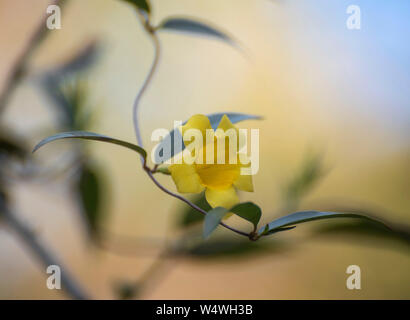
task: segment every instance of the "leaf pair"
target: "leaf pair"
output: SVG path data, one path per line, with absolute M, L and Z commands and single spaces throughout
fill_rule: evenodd
M 217 227 L 228 213 L 232 213 L 237 215 L 253 224 L 255 231 L 256 229 L 262 214 L 261 209 L 255 204 L 251 202 L 247 202 L 236 205 L 230 209 L 219 207 L 213 209 L 209 211 L 205 217 L 203 228 L 203 234 L 205 239 L 207 239 Z
M 293 229 L 298 224 L 311 221 L 338 218 L 355 218 L 364 219 L 386 227 L 384 223 L 380 221 L 361 214 L 346 212 L 331 212 L 309 211 L 303 211 L 299 212 L 295 212 L 277 219 L 271 222 L 259 229 L 256 235 L 257 237 L 266 236 L 279 232 Z M 208 212 L 205 218 L 203 230 L 203 234 L 205 238 L 208 238 L 221 222 L 227 213 L 231 212 L 254 224 L 255 231 L 257 229 L 257 225 L 261 217 L 261 209 L 256 205 L 250 202 L 246 202 L 237 205 L 230 209 L 219 207 L 213 209 Z
M 154 28 L 157 30 L 171 31 L 184 32 L 199 35 L 203 35 L 213 37 L 232 45 L 236 45 L 236 42 L 227 33 L 220 30 L 217 27 L 213 26 L 209 23 L 196 20 L 186 17 L 169 17 L 160 23 L 158 27 Z M 151 7 L 149 1 L 145 0 L 122 0 L 129 3 L 130 3 L 140 10 L 141 10 L 149 14 L 151 13 Z

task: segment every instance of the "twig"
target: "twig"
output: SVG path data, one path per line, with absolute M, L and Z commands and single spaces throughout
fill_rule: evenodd
M 153 175 L 152 172 L 145 170 L 146 171 L 148 175 L 157 187 L 159 188 L 164 192 L 175 198 L 176 198 L 184 202 L 190 206 L 195 210 L 201 213 L 201 214 L 205 215 L 208 213 L 187 199 L 169 190 L 159 183 Z M 250 234 L 247 233 L 236 229 L 220 221 L 220 225 L 238 234 L 243 236 L 250 237 Z
M 140 130 L 139 126 L 138 115 L 138 108 L 142 97 L 149 85 L 157 68 L 160 56 L 160 43 L 157 35 L 154 30 L 150 26 L 148 20 L 145 24 L 145 28 L 150 36 L 153 42 L 154 46 L 154 59 L 148 74 L 147 75 L 142 86 L 136 96 L 133 107 L 133 117 L 135 132 L 137 140 L 138 145 L 142 146 L 143 144 Z
M 2 207 L 2 216 L 10 227 L 16 232 L 35 256 L 42 262 L 45 267 L 52 265 L 57 265 L 62 269 L 61 278 L 62 288 L 74 299 L 82 300 L 87 298 L 87 296 L 80 287 L 77 282 L 70 274 L 68 270 L 54 255 L 45 245 L 38 240 L 35 233 L 21 221 L 9 209 Z
M 4 111 L 13 93 L 17 87 L 24 75 L 26 71 L 26 66 L 28 61 L 32 54 L 41 42 L 41 41 L 45 36 L 48 30 L 45 25 L 46 25 L 47 14 L 45 15 L 39 24 L 36 30 L 30 39 L 26 47 L 17 59 L 13 66 L 7 79 L 5 85 L 0 93 L 0 114 Z M 55 0 L 51 4 L 57 5 L 60 0 Z

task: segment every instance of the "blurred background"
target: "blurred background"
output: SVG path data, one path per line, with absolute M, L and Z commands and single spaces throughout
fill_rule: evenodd
M 145 147 L 149 150 L 155 145 L 149 138 L 155 128 L 172 128 L 174 120 L 185 120 L 196 113 L 239 112 L 261 115 L 265 120 L 239 123 L 240 128 L 260 128 L 260 170 L 254 178 L 255 193 L 241 193 L 241 200 L 255 202 L 263 209 L 263 223 L 296 210 L 336 210 L 346 208 L 370 212 L 405 229 L 410 223 L 410 126 L 409 63 L 410 3 L 405 0 L 386 1 L 354 0 L 361 9 L 361 30 L 349 30 L 346 26 L 348 1 L 246 0 L 152 0 L 153 20 L 156 24 L 169 15 L 193 16 L 212 23 L 230 34 L 244 46 L 245 54 L 216 39 L 166 32 L 160 33 L 162 55 L 158 71 L 141 104 L 140 116 Z M 304 224 L 291 231 L 277 234 L 259 248 L 253 247 L 248 251 L 236 248 L 238 236 L 220 229 L 208 242 L 195 242 L 194 247 L 175 257 L 159 258 L 163 245 L 182 235 L 181 218 L 187 208 L 157 189 L 140 168 L 139 157 L 118 147 L 99 143 L 61 142 L 46 147 L 34 155 L 0 163 L 4 172 L 3 188 L 12 209 L 63 262 L 92 298 L 190 299 L 410 299 L 410 262 L 408 238 L 347 221 L 327 221 Z M 62 29 L 49 31 L 32 53 L 21 80 L 0 115 L 2 138 L 21 142 L 29 152 L 38 141 L 50 134 L 73 129 L 85 129 L 133 142 L 132 105 L 137 91 L 143 82 L 153 57 L 152 45 L 130 6 L 118 0 L 68 0 L 62 9 Z M 32 254 L 16 233 L 4 223 L 0 225 L 0 299 L 66 299 L 64 291 L 46 289 L 46 269 Z M 27 46 L 44 15 L 49 0 L 0 0 L 0 89 L 6 85 L 14 64 Z M 346 268 L 352 264 L 360 266 L 362 273 L 362 290 L 346 289 Z M 84 205 L 81 199 L 87 191 L 98 189 L 98 204 Z M 98 212 L 98 218 L 84 223 L 84 212 Z M 170 189 L 176 190 L 170 178 L 162 175 L 159 180 Z M 233 217 L 228 222 L 245 230 L 249 226 Z

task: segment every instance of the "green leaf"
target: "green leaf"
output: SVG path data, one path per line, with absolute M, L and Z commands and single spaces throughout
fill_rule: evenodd
M 247 202 L 245 203 L 241 203 L 235 206 L 229 210 L 231 212 L 252 223 L 256 229 L 262 214 L 261 209 L 255 204 L 251 202 Z
M 33 152 L 37 151 L 40 148 L 46 144 L 56 140 L 67 139 L 80 139 L 100 141 L 107 142 L 113 144 L 119 145 L 126 148 L 130 149 L 138 153 L 139 153 L 145 160 L 147 156 L 147 152 L 142 148 L 138 146 L 125 141 L 120 140 L 116 139 L 106 136 L 90 132 L 78 131 L 70 132 L 60 133 L 49 137 L 44 139 L 37 144 L 33 150 Z
M 207 239 L 217 227 L 221 221 L 224 216 L 228 213 L 228 210 L 222 207 L 217 207 L 207 212 L 206 216 L 205 217 L 203 229 L 203 235 L 205 239 Z
M 179 17 L 172 17 L 165 20 L 159 25 L 158 30 L 166 30 L 177 31 L 208 36 L 215 37 L 232 45 L 236 44 L 235 43 L 232 38 L 225 33 L 212 26 L 208 23 L 198 21 L 191 18 Z
M 155 163 L 160 163 L 174 157 L 185 149 L 185 146 L 183 142 L 183 138 L 181 134 L 179 129 L 173 129 L 159 144 L 155 151 Z M 260 116 L 252 115 L 240 113 L 216 113 L 207 115 L 210 121 L 212 128 L 216 130 L 223 116 L 227 115 L 230 120 L 233 124 L 243 121 L 248 120 L 260 120 L 263 118 Z M 179 148 L 174 148 L 174 141 L 179 141 L 180 143 L 176 144 L 182 146 Z M 164 150 L 170 149 L 170 154 L 166 155 L 163 154 Z M 186 124 L 186 120 L 183 124 Z
M 336 218 L 358 218 L 370 220 L 380 223 L 383 223 L 363 215 L 353 213 L 343 212 L 331 212 L 309 211 L 301 211 L 284 216 L 278 219 L 271 222 L 259 230 L 259 235 L 268 235 L 280 231 L 284 231 L 283 228 L 306 222 L 317 220 Z
M 129 3 L 130 3 L 134 5 L 138 8 L 147 12 L 148 13 L 150 13 L 151 9 L 150 8 L 149 2 L 146 0 L 122 0 Z
M 178 221 L 178 226 L 184 228 L 203 221 L 205 216 L 196 210 L 189 206 L 185 206 L 186 209 L 182 211 L 182 215 L 181 215 L 179 220 Z M 193 199 L 191 202 L 202 209 L 207 212 L 211 210 L 212 210 L 212 208 L 207 202 L 203 193 L 201 195 Z
M 94 167 L 87 165 L 82 168 L 80 177 L 78 183 L 78 188 L 79 196 L 80 200 L 87 226 L 90 232 L 91 237 L 94 238 L 99 237 L 100 233 L 99 227 L 103 216 L 102 217 L 103 212 L 101 204 L 102 197 L 101 194 L 101 176 L 99 171 Z

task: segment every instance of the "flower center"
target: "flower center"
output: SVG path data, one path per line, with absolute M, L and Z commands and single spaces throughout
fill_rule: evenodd
M 240 166 L 236 164 L 195 164 L 195 168 L 200 178 L 201 182 L 205 187 L 209 187 L 213 189 L 226 189 L 232 186 L 233 182 L 236 181 L 240 174 Z

